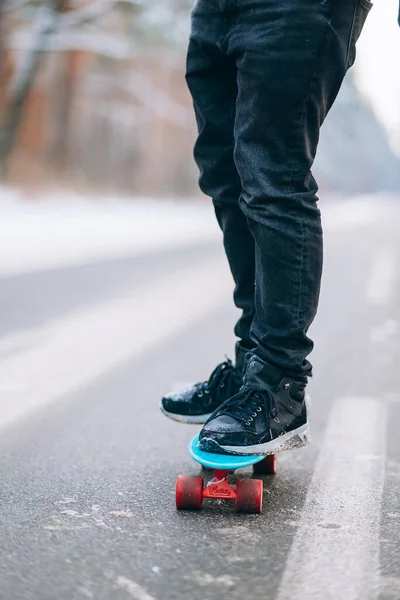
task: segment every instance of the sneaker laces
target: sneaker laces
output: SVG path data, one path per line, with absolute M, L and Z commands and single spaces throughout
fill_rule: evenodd
M 207 381 L 198 384 L 197 389 L 198 387 L 197 397 L 201 398 L 205 395 L 210 395 L 210 404 L 212 402 L 214 393 L 220 388 L 227 388 L 226 393 L 229 398 L 237 389 L 241 382 L 242 376 L 239 369 L 234 366 L 231 360 L 227 358 L 224 362 L 218 365 L 214 370 Z
M 226 401 L 221 407 L 219 413 L 220 415 L 224 414 L 234 418 L 239 421 L 243 421 L 249 426 L 256 416 L 264 410 L 267 419 L 276 417 L 278 412 L 276 403 L 273 395 L 268 389 L 253 387 L 251 388 L 244 388 L 231 398 Z

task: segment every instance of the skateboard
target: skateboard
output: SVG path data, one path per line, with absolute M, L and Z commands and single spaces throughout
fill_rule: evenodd
M 179 475 L 176 484 L 176 505 L 177 509 L 198 510 L 202 508 L 203 499 L 222 499 L 235 501 L 237 511 L 247 513 L 262 513 L 263 481 L 259 479 L 239 479 L 234 486 L 228 480 L 228 475 L 237 469 L 253 465 L 253 472 L 260 475 L 276 474 L 276 456 L 272 454 L 267 456 L 259 455 L 251 455 L 245 456 L 220 454 L 205 452 L 200 449 L 198 435 L 189 444 L 189 452 L 193 459 L 207 469 L 213 469 L 213 477 L 204 487 L 204 478 L 200 476 L 193 476 Z

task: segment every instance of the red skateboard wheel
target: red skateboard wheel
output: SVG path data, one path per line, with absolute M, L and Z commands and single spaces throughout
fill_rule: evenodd
M 266 456 L 263 460 L 253 465 L 253 472 L 259 475 L 265 475 L 276 474 L 277 470 L 277 462 L 276 455 L 272 454 Z
M 176 507 L 179 509 L 194 510 L 198 510 L 202 508 L 203 482 L 203 478 L 200 476 L 191 476 L 179 475 L 176 482 Z
M 249 513 L 261 513 L 262 509 L 263 487 L 263 483 L 261 480 L 247 479 L 241 479 L 237 482 L 236 491 L 236 508 L 238 512 Z

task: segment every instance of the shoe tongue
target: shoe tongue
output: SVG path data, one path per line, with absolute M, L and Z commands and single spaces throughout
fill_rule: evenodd
M 253 354 L 247 361 L 246 376 L 246 385 L 253 385 L 267 389 L 271 386 L 278 384 L 282 380 L 282 375 L 276 368 L 269 364 L 264 362 Z

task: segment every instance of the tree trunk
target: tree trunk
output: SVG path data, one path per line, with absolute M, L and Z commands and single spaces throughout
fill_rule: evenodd
M 4 116 L 0 134 L 0 180 L 5 178 L 8 164 L 15 142 L 26 102 L 38 71 L 47 39 L 57 26 L 58 14 L 58 0 L 50 0 L 47 5 L 39 7 L 34 26 L 35 31 L 32 35 L 32 44 L 17 69 L 11 85 L 11 96 L 4 111 Z
M 56 82 L 52 96 L 52 105 L 53 137 L 50 155 L 50 159 L 59 172 L 65 172 L 68 161 L 69 139 L 68 141 L 74 90 L 76 81 L 77 61 L 80 53 L 75 50 L 66 50 L 63 52 L 59 52 L 57 58 L 57 67 Z M 64 14 L 71 12 L 71 5 L 70 0 L 59 0 L 59 13 Z

